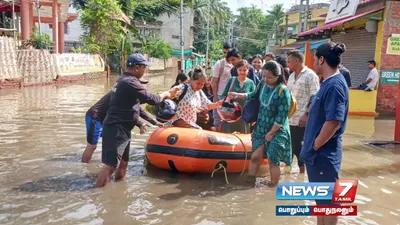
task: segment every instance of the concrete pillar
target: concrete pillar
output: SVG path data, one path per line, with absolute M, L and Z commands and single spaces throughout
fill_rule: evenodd
M 20 8 L 21 26 L 21 33 L 22 41 L 24 41 L 29 40 L 30 32 L 30 23 L 29 19 L 30 15 L 29 14 L 29 6 L 30 2 L 28 1 L 21 1 Z
M 395 128 L 395 132 L 394 139 L 396 142 L 400 142 L 400 83 L 399 81 L 398 87 L 397 100 L 396 113 Z
M 64 51 L 64 35 L 65 31 L 64 29 L 65 23 L 61 21 L 58 24 L 58 53 L 63 53 Z
M 53 53 L 58 53 L 58 17 L 59 7 L 57 1 L 58 0 L 53 0 L 52 11 L 52 33 L 53 49 Z
M 29 33 L 31 34 L 33 30 L 34 26 L 35 22 L 34 24 L 33 15 L 33 7 L 34 9 L 32 2 L 29 1 L 29 23 L 30 21 L 29 26 Z

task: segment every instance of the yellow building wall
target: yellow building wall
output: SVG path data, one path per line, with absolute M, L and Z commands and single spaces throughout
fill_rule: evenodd
M 325 17 L 319 17 L 320 15 L 325 14 L 328 12 L 328 8 L 323 8 L 319 9 L 313 9 L 312 11 L 312 15 L 310 20 L 308 20 L 307 26 L 307 30 L 310 29 L 311 25 L 311 22 L 313 22 L 317 21 L 318 25 L 319 26 L 325 24 Z M 295 12 L 297 13 L 289 13 L 288 20 L 288 26 L 293 27 L 294 24 L 296 28 L 296 33 L 298 33 L 299 13 L 300 12 Z M 283 23 L 280 24 L 280 27 L 285 27 L 285 15 L 283 18 Z
M 376 108 L 377 91 L 376 90 L 367 92 L 368 91 L 358 90 L 351 90 L 353 89 L 349 90 L 349 115 L 368 116 L 370 116 L 375 117 L 377 114 L 375 110 Z M 368 99 L 368 101 L 365 100 Z
M 380 21 L 378 24 L 378 30 L 376 38 L 376 45 L 374 59 L 375 60 L 377 65 L 375 66 L 378 68 L 380 68 L 381 57 L 381 53 L 383 42 L 383 37 L 384 25 L 384 21 Z M 386 14 L 385 16 L 384 18 L 386 18 Z M 379 81 L 378 84 L 379 86 Z M 386 9 L 385 12 L 386 13 Z
M 322 8 L 320 9 L 313 9 L 311 19 L 308 21 L 322 21 L 322 24 L 326 23 L 325 22 L 325 17 L 319 17 L 320 15 L 328 13 L 328 8 Z M 291 25 L 298 24 L 299 22 L 299 12 L 295 12 L 297 13 L 289 13 L 288 20 L 288 24 Z M 285 26 L 285 15 L 283 18 L 283 23 L 280 24 L 280 26 Z
M 296 39 L 287 39 L 287 45 L 291 44 L 297 41 Z M 280 46 L 282 46 L 280 47 L 285 46 L 285 44 L 284 40 L 282 40 Z

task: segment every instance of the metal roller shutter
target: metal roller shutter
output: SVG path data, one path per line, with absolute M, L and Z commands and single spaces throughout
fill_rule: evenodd
M 345 44 L 347 49 L 342 57 L 343 61 L 343 65 L 350 70 L 351 74 L 352 86 L 356 86 L 360 83 L 364 81 L 368 75 L 369 71 L 367 65 L 367 61 L 374 60 L 375 49 L 376 45 L 376 33 L 367 32 L 364 28 L 363 30 L 352 30 L 346 31 L 346 35 L 340 34 L 336 34 L 332 35 L 331 40 L 334 42 L 341 42 Z

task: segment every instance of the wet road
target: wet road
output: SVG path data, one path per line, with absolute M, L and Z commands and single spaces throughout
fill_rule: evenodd
M 143 167 L 144 150 L 143 145 L 148 134 L 134 137 L 131 146 L 131 160 L 129 164 L 127 181 L 113 182 L 104 189 L 93 189 L 96 174 L 100 167 L 101 141 L 90 165 L 80 163 L 80 158 L 86 144 L 84 117 L 86 110 L 108 91 L 114 83 L 106 80 L 93 80 L 86 83 L 62 86 L 48 86 L 0 91 L 0 224 L 111 224 L 255 224 L 315 224 L 315 217 L 275 217 L 275 205 L 289 204 L 310 205 L 310 201 L 276 201 L 275 196 L 275 189 L 271 189 L 260 183 L 257 188 L 249 189 L 235 184 L 236 176 L 228 175 L 231 185 L 225 185 L 222 173 L 212 180 L 209 175 L 186 175 L 172 176 L 167 172 L 151 168 L 147 169 Z M 390 146 L 372 146 L 364 143 L 372 140 L 389 141 L 393 139 L 394 121 L 350 118 L 344 142 L 345 147 L 341 178 L 359 179 L 358 195 L 355 202 L 359 207 L 359 217 L 341 218 L 340 224 L 400 224 L 400 147 Z M 282 175 L 283 181 L 306 181 L 307 177 L 295 173 Z

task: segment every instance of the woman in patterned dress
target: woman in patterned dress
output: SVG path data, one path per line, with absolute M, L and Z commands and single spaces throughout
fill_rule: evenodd
M 236 65 L 238 73 L 238 77 L 231 77 L 228 81 L 222 96 L 225 97 L 228 95 L 228 92 L 247 93 L 251 93 L 255 90 L 255 86 L 253 81 L 247 77 L 249 69 L 249 64 L 244 60 L 240 60 Z M 250 124 L 245 122 L 245 121 L 241 119 L 233 123 L 229 123 L 223 120 L 222 129 L 222 133 L 229 133 L 238 132 L 244 134 L 250 133 Z M 245 100 L 236 100 L 244 108 Z
M 257 88 L 262 88 L 258 97 L 260 102 L 260 107 L 255 129 L 252 135 L 252 153 L 248 176 L 248 182 L 253 186 L 256 180 L 256 174 L 260 166 L 261 161 L 265 155 L 269 161 L 271 180 L 270 186 L 274 186 L 279 183 L 280 175 L 280 162 L 283 162 L 290 166 L 292 162 L 291 140 L 288 115 L 291 102 L 290 90 L 286 87 L 282 87 L 284 84 L 283 73 L 283 69 L 276 61 L 269 61 L 263 67 L 263 71 L 262 78 L 264 82 L 260 83 Z M 256 95 L 256 90 L 249 95 L 238 93 L 230 93 L 231 98 L 238 99 L 248 99 Z M 282 89 L 280 94 L 281 87 Z
M 222 101 L 216 103 L 212 103 L 207 97 L 202 90 L 204 86 L 206 81 L 206 77 L 204 72 L 200 69 L 196 69 L 193 73 L 188 84 L 183 84 L 177 85 L 180 89 L 179 93 L 174 97 L 178 97 L 187 87 L 187 90 L 183 98 L 179 101 L 177 111 L 177 117 L 171 121 L 164 124 L 166 126 L 175 126 L 180 127 L 202 129 L 199 125 L 196 124 L 197 118 L 197 113 L 201 112 L 205 110 L 213 110 L 217 108 L 217 106 L 221 105 Z

